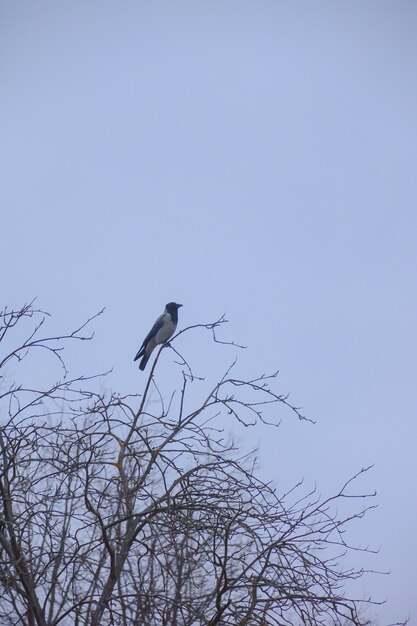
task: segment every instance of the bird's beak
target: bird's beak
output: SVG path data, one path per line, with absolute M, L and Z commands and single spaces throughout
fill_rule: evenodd
M 183 306 L 182 304 L 177 304 L 178 309 L 179 308 Z

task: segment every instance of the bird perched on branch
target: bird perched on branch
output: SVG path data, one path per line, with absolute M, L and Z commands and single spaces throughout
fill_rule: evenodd
M 139 366 L 140 371 L 144 369 L 155 347 L 168 341 L 172 336 L 176 329 L 178 321 L 178 309 L 183 305 L 173 302 L 169 302 L 166 306 L 164 313 L 158 317 L 149 333 L 144 340 L 141 347 L 133 360 L 135 361 L 142 357 Z

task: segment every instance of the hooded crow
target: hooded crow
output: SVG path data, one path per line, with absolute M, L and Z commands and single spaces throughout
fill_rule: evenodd
M 139 370 L 144 370 L 150 356 L 155 347 L 168 341 L 172 336 L 176 329 L 178 321 L 178 309 L 183 305 L 173 302 L 169 302 L 166 306 L 164 313 L 158 317 L 155 323 L 143 342 L 141 347 L 133 360 L 135 361 L 142 357 L 139 366 Z

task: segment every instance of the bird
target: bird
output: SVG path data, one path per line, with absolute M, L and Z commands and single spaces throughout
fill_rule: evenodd
M 143 371 L 152 353 L 156 346 L 167 342 L 173 335 L 176 329 L 178 321 L 178 309 L 183 305 L 173 302 L 169 302 L 166 306 L 164 312 L 158 317 L 149 333 L 145 338 L 141 346 L 134 359 L 135 361 L 142 357 L 138 368 Z

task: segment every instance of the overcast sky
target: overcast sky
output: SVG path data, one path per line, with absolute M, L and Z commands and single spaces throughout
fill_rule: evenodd
M 314 427 L 287 417 L 278 432 L 245 431 L 244 446 L 260 444 L 262 473 L 285 486 L 301 478 L 327 496 L 363 466 L 376 464 L 361 486 L 366 490 L 377 489 L 379 508 L 353 529 L 353 540 L 382 549 L 371 565 L 392 574 L 367 580 L 362 591 L 389 602 L 375 611 L 383 624 L 410 615 L 417 624 L 416 560 L 417 554 L 416 442 L 417 94 L 417 2 L 409 1 L 306 2 L 254 1 L 56 1 L 3 1 L 0 6 L 0 183 L 1 292 L 3 303 L 15 307 L 37 296 L 39 305 L 53 314 L 55 327 L 65 331 L 106 305 L 106 315 L 97 321 L 95 343 L 83 349 L 76 366 L 98 371 L 113 366 L 112 385 L 139 392 L 143 379 L 132 359 L 155 317 L 169 300 L 181 301 L 180 326 L 215 319 L 225 311 L 230 322 L 226 335 L 249 346 L 239 357 L 240 374 L 249 375 L 280 369 L 279 387 L 318 422 Z M 210 350 L 204 360 L 205 377 L 217 382 L 226 358 Z M 203 356 L 197 341 L 187 347 L 190 359 Z

